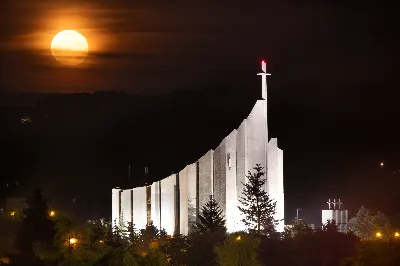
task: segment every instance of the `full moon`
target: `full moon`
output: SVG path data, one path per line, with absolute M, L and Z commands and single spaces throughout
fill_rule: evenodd
M 58 33 L 53 39 L 51 43 L 51 51 L 53 56 L 56 60 L 62 64 L 67 65 L 77 65 L 83 62 L 86 57 L 88 53 L 88 48 L 89 50 L 87 39 L 80 33 L 74 30 L 65 30 Z

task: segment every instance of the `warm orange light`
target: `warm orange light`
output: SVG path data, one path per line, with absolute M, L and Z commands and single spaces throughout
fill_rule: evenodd
M 384 162 L 381 162 L 380 165 L 382 168 L 384 166 Z
M 70 244 L 75 244 L 79 241 L 75 238 L 70 238 L 69 240 Z
M 104 243 L 104 241 L 102 240 L 98 241 L 101 243 Z
M 51 43 L 51 50 L 52 54 L 56 60 L 65 65 L 76 65 L 82 62 L 86 58 L 89 48 L 87 40 L 82 34 L 76 31 L 72 30 L 65 30 L 58 33 L 53 39 Z
M 400 237 L 400 235 L 397 231 L 394 235 L 396 237 Z
M 240 235 L 236 237 L 236 240 L 239 241 L 241 240 L 241 236 Z
M 16 212 L 14 211 L 10 212 L 11 217 L 12 216 L 15 216 Z
M 382 234 L 379 232 L 377 232 L 376 235 L 376 237 L 380 238 L 381 236 L 382 238 Z
M 55 215 L 55 211 L 50 211 L 49 215 L 51 216 L 49 217 L 54 217 Z

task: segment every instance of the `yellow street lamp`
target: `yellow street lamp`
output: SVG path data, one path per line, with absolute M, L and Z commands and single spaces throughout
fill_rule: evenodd
M 394 236 L 397 238 L 400 237 L 400 233 L 399 232 L 395 232 Z
M 56 212 L 52 210 L 51 212 L 50 210 L 50 214 L 49 212 L 50 217 L 54 217 L 56 213 L 54 213 Z
M 241 236 L 239 234 L 236 238 L 237 241 L 240 241 L 241 240 Z
M 70 238 L 69 241 L 70 244 L 72 245 L 77 243 L 79 241 L 75 238 Z
M 378 232 L 377 231 L 376 236 L 377 238 L 381 238 L 382 237 L 382 233 Z
M 13 211 L 9 213 L 11 214 L 10 215 L 13 217 L 14 217 L 16 213 L 17 212 Z

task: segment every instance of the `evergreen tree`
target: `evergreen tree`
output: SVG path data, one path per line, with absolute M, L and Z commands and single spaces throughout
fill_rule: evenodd
M 248 227 L 249 231 L 254 231 L 258 233 L 264 232 L 268 234 L 275 231 L 275 226 L 277 222 L 274 218 L 276 211 L 276 202 L 269 198 L 269 196 L 265 189 L 266 178 L 264 178 L 265 172 L 263 171 L 263 167 L 258 164 L 254 168 L 255 172 L 253 174 L 249 171 L 247 176 L 248 182 L 244 184 L 243 196 L 240 196 L 239 201 L 243 207 L 239 206 L 239 210 L 244 216 L 243 223 Z
M 232 234 L 228 236 L 223 245 L 217 246 L 215 249 L 216 256 L 219 266 L 240 266 L 244 265 L 249 266 L 259 266 L 261 265 L 257 257 L 257 252 L 260 243 L 259 239 L 247 234 L 243 232 L 238 232 Z
M 374 232 L 374 224 L 372 220 L 372 216 L 368 209 L 367 209 L 363 206 L 362 206 L 357 213 L 355 217 L 351 218 L 348 223 L 348 229 L 361 239 L 365 240 L 369 239 L 373 236 Z
M 300 220 L 294 219 L 291 224 L 293 225 L 290 227 L 285 227 L 283 234 L 283 239 L 288 240 L 297 238 L 301 237 L 306 236 L 313 233 L 313 229 L 306 223 L 305 222 Z
M 122 227 L 117 223 L 117 220 L 114 220 L 114 224 L 113 225 L 107 232 L 105 241 L 107 244 L 107 245 L 115 247 L 120 247 L 125 245 L 124 241 L 123 232 L 120 228 Z
M 138 237 L 139 239 L 138 233 L 136 229 L 134 224 L 132 222 L 128 222 L 128 226 L 126 228 L 127 236 L 127 240 L 130 245 L 137 245 Z
M 221 210 L 218 204 L 212 196 L 210 196 L 209 201 L 203 206 L 197 222 L 194 226 L 192 231 L 188 237 L 187 260 L 187 265 L 208 265 L 212 266 L 217 265 L 214 250 L 215 247 L 223 243 L 226 233 L 225 219 Z
M 16 242 L 17 246 L 21 253 L 21 256 L 27 261 L 31 261 L 30 265 L 34 265 L 34 256 L 33 247 L 35 243 L 52 243 L 54 237 L 56 233 L 54 220 L 49 216 L 49 209 L 46 200 L 44 199 L 40 190 L 35 190 L 32 196 L 27 198 L 26 202 L 27 206 L 23 211 L 21 225 L 17 235 Z
M 212 232 L 221 232 L 226 233 L 226 223 L 221 209 L 215 199 L 211 195 L 208 202 L 202 207 L 201 215 L 200 213 L 198 217 L 198 221 L 195 225 L 197 232 L 201 233 L 209 231 Z
M 178 266 L 183 265 L 187 265 L 187 257 L 188 241 L 186 236 L 177 234 L 167 242 L 167 244 L 162 247 L 162 251 L 166 254 L 169 260 L 171 265 L 175 265 Z
M 338 226 L 335 220 L 333 218 L 332 220 L 328 220 L 326 224 L 323 225 L 323 231 L 330 233 L 337 233 L 338 231 Z
M 157 242 L 159 246 L 162 246 L 166 244 L 167 234 L 165 230 L 166 229 L 163 229 L 159 230 L 153 223 L 153 221 L 150 221 L 150 222 L 145 228 L 140 230 L 140 234 L 138 238 L 138 245 L 139 249 L 143 250 L 147 250 L 151 247 L 152 243 Z

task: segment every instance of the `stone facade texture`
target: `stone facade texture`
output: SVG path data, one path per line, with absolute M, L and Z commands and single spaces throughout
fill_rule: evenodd
M 160 228 L 161 224 L 161 217 L 160 210 L 161 212 L 160 191 L 160 181 L 156 181 L 158 182 L 154 182 L 151 186 L 151 219 L 155 227 Z
M 145 228 L 147 224 L 147 208 L 146 191 L 146 187 L 136 187 L 138 188 L 133 188 L 133 199 L 131 204 L 132 206 L 132 221 L 136 228 Z
M 210 150 L 203 156 L 199 159 L 198 164 L 198 169 L 195 171 L 198 171 L 198 201 L 197 199 L 198 204 L 197 209 L 201 209 L 209 199 L 209 196 L 213 195 L 214 166 L 213 163 L 214 151 Z
M 121 190 L 121 211 L 126 227 L 128 224 L 128 222 L 132 222 L 132 205 L 131 203 L 132 199 L 131 197 L 132 189 Z
M 180 234 L 187 235 L 188 233 L 188 213 L 189 209 L 188 202 L 188 167 L 187 165 L 184 169 L 179 172 L 179 183 L 180 211 Z
M 175 210 L 176 212 L 175 203 L 176 205 L 175 193 L 176 179 L 176 175 L 174 174 L 162 180 L 161 181 L 161 228 L 164 228 L 169 235 L 174 235 L 175 231 L 176 223 L 175 219 L 176 215 Z

